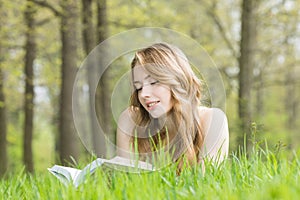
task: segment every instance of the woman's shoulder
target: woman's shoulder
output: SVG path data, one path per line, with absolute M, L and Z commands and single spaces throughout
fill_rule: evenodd
M 228 123 L 226 115 L 221 109 L 217 108 L 212 108 L 201 106 L 199 108 L 199 115 L 202 128 L 204 131 L 205 138 L 207 137 L 211 137 L 215 138 L 219 136 L 218 135 L 223 133 L 228 130 Z
M 133 109 L 134 108 L 128 107 L 120 114 L 118 122 L 118 127 L 120 130 L 129 134 L 129 133 L 131 134 L 135 126 L 134 118 L 134 114 Z
M 126 109 L 122 111 L 120 115 L 119 120 L 124 120 L 133 119 L 135 115 L 135 112 L 137 108 L 131 107 L 127 107 Z
M 224 113 L 220 108 L 214 107 L 199 106 L 198 108 L 200 112 L 223 112 Z
M 213 120 L 218 120 L 222 119 L 222 120 L 226 119 L 227 120 L 226 114 L 219 108 L 213 107 L 212 108 L 210 107 L 200 106 L 198 107 L 200 119 L 202 121 L 210 120 L 208 121 Z
M 211 157 L 218 157 L 218 152 L 221 153 L 222 158 L 225 158 L 228 153 L 229 141 L 229 136 L 228 123 L 227 118 L 225 114 L 221 109 L 217 108 L 213 108 L 203 107 L 203 106 L 199 108 L 200 118 L 201 123 L 204 131 L 204 142 L 202 150 L 203 150 L 204 155 L 208 155 Z

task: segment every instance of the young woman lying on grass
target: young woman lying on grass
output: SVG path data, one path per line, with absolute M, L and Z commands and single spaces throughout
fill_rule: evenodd
M 188 60 L 182 51 L 178 48 L 169 44 L 163 43 L 157 43 L 136 52 L 135 56 L 131 63 L 132 81 L 134 89 L 130 101 L 130 105 L 121 115 L 118 122 L 117 139 L 118 155 L 123 157 L 132 158 L 133 153 L 138 151 L 139 159 L 154 162 L 152 158 L 156 158 L 159 152 L 168 153 L 173 162 L 181 161 L 180 168 L 184 157 L 189 164 L 200 163 L 205 158 L 209 158 L 218 163 L 225 159 L 228 153 L 229 141 L 228 125 L 226 115 L 220 109 L 201 106 L 200 102 L 201 92 L 201 83 L 193 71 Z

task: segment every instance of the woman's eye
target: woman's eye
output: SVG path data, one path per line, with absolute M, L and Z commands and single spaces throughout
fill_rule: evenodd
M 150 85 L 154 85 L 158 83 L 160 81 L 153 81 L 155 82 L 151 82 Z
M 152 86 L 160 82 L 158 81 L 152 81 L 154 82 L 147 83 L 142 86 L 138 85 L 140 86 L 135 86 L 136 91 L 138 91 L 138 92 L 142 90 L 143 88 L 143 87 L 151 85 Z

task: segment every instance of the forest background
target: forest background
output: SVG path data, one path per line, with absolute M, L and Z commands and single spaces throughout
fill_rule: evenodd
M 256 132 L 256 139 L 267 142 L 270 147 L 283 146 L 288 153 L 299 150 L 300 72 L 299 64 L 300 58 L 300 10 L 298 1 L 288 0 L 253 1 L 247 0 L 188 0 L 167 1 L 135 0 L 65 0 L 53 0 L 49 1 L 39 0 L 0 0 L 0 174 L 20 170 L 24 166 L 27 171 L 43 171 L 54 163 L 61 162 L 72 162 L 71 156 L 76 160 L 84 160 L 90 158 L 90 154 L 79 140 L 73 121 L 72 108 L 72 91 L 76 72 L 89 52 L 101 42 L 114 35 L 134 28 L 145 27 L 158 27 L 171 29 L 187 35 L 203 46 L 215 63 L 222 77 L 226 91 L 226 112 L 229 121 L 230 135 L 230 151 L 236 151 L 239 146 L 244 146 L 244 135 L 247 135 L 246 146 L 250 145 L 251 133 Z M 129 68 L 130 64 L 129 60 L 121 58 L 114 62 L 115 67 L 107 71 L 100 81 L 95 99 L 97 114 L 103 121 L 101 122 L 113 142 L 115 137 L 116 122 L 110 114 L 110 95 L 117 81 Z M 97 155 L 102 155 L 107 153 L 95 135 L 93 147 Z M 94 79 L 93 74 L 88 74 L 89 79 Z

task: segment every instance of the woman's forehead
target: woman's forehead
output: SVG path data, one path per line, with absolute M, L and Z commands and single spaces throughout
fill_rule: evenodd
M 145 68 L 141 66 L 137 66 L 133 68 L 133 74 L 134 82 L 139 81 L 140 81 L 151 78 L 151 75 L 144 69 Z

